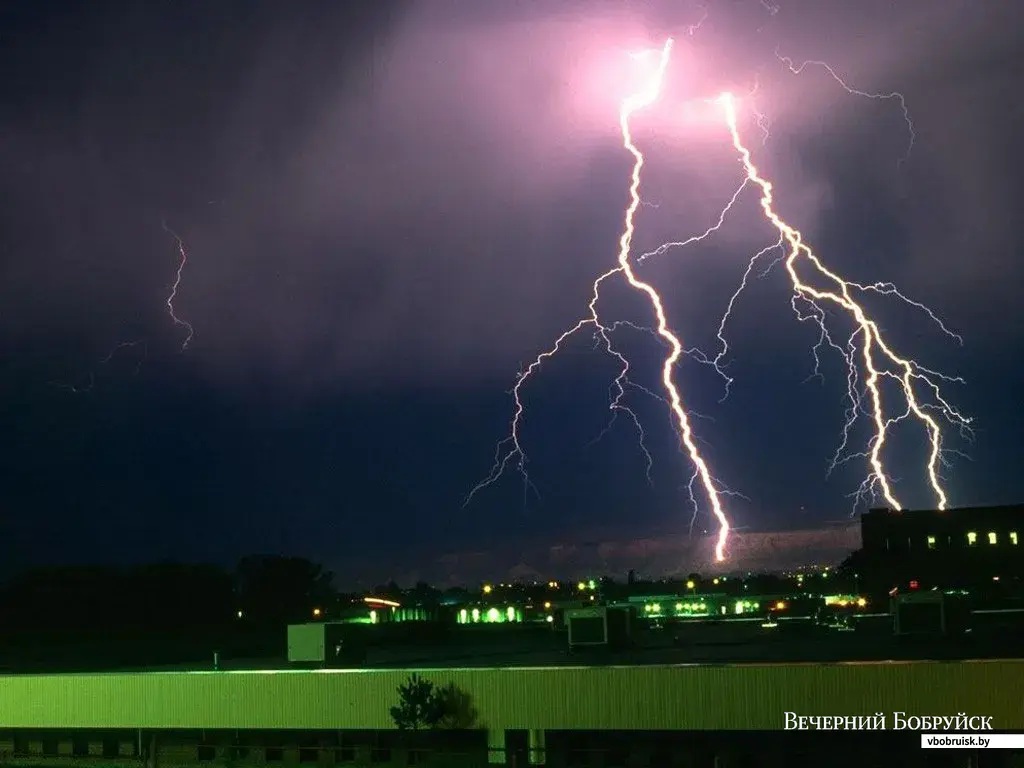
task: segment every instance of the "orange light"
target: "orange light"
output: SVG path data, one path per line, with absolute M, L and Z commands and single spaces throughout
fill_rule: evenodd
M 400 603 L 395 601 L 382 598 L 372 597 L 365 597 L 364 602 L 372 606 L 400 607 Z
M 775 608 L 778 610 L 785 610 L 787 606 L 785 602 L 783 601 L 779 601 L 775 604 Z

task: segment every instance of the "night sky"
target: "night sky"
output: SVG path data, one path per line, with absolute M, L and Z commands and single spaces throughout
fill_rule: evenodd
M 616 364 L 581 333 L 525 387 L 522 438 L 536 495 L 512 471 L 463 507 L 467 492 L 487 474 L 514 411 L 509 392 L 519 371 L 585 314 L 593 278 L 614 264 L 631 166 L 618 132 L 618 102 L 641 85 L 630 53 L 678 39 L 662 100 L 634 124 L 646 160 L 635 246 L 637 253 L 708 229 L 743 177 L 724 125 L 704 101 L 727 89 L 752 100 L 771 123 L 766 142 L 746 109 L 739 126 L 780 207 L 829 266 L 858 282 L 891 281 L 963 338 L 960 346 L 914 308 L 868 293 L 864 303 L 898 352 L 967 382 L 942 384 L 945 397 L 975 421 L 973 443 L 946 426 L 945 487 L 954 506 L 1022 501 L 1022 324 L 1021 189 L 1020 6 L 1011 0 L 825 2 L 712 2 L 705 17 L 696 3 L 537 2 L 426 0 L 418 4 L 351 2 L 4 3 L 0 15 L 0 529 L 6 570 L 46 561 L 234 560 L 251 551 L 311 556 L 342 572 L 407 573 L 448 553 L 488 551 L 507 556 L 557 543 L 689 535 L 689 473 L 665 404 L 633 388 L 628 394 L 654 461 L 649 485 L 636 431 L 622 415 L 603 439 Z M 848 518 L 867 464 L 858 458 L 825 476 L 843 430 L 846 371 L 828 348 L 814 377 L 815 328 L 794 317 L 786 273 L 777 266 L 742 293 L 727 326 L 730 396 L 713 370 L 685 358 L 675 375 L 716 478 L 747 497 L 726 499 L 734 525 L 753 531 L 810 529 Z M 638 273 L 658 288 L 685 346 L 714 353 L 719 320 L 753 253 L 776 241 L 748 188 L 711 239 L 643 262 Z M 934 506 L 924 475 L 927 447 L 920 426 L 900 425 L 885 455 L 897 494 L 908 508 Z M 614 336 L 639 385 L 657 390 L 663 346 L 625 327 Z M 917 138 L 904 163 L 909 136 L 898 101 L 850 96 L 816 64 L 794 76 L 774 54 L 827 62 L 851 85 L 869 93 L 903 93 Z M 652 310 L 618 283 L 599 304 L 604 319 L 651 325 Z M 181 258 L 168 225 L 188 252 L 172 308 L 194 331 L 174 322 L 166 305 Z M 871 437 L 864 418 L 850 435 L 855 452 Z M 852 329 L 840 315 L 826 320 L 841 343 Z M 703 502 L 692 534 L 716 529 Z

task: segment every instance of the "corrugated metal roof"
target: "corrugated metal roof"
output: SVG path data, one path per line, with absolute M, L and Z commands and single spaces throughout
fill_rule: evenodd
M 874 662 L 822 664 L 557 667 L 531 668 L 423 669 L 419 673 L 438 684 L 453 683 L 468 694 L 487 728 L 727 730 L 734 729 L 782 729 L 787 710 L 802 715 L 867 715 L 900 711 L 912 715 L 989 715 L 996 730 L 1024 729 L 1024 660 L 949 662 Z M 156 672 L 133 674 L 0 676 L 0 722 L 11 728 L 379 729 L 392 727 L 389 710 L 397 701 L 397 689 L 411 670 L 361 670 L 206 672 Z

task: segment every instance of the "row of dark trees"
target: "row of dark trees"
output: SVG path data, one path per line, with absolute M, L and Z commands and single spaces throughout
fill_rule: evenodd
M 250 623 L 276 625 L 308 619 L 313 608 L 333 604 L 341 597 L 332 584 L 333 575 L 320 565 L 301 558 L 270 556 L 244 557 L 233 571 L 211 565 L 164 563 L 131 567 L 90 566 L 65 566 L 36 569 L 16 576 L 0 586 L 0 608 L 3 624 L 27 628 L 86 627 L 94 624 L 117 629 L 134 625 L 157 626 L 215 626 L 243 618 Z
M 253 556 L 242 559 L 233 570 L 211 565 L 164 563 L 130 567 L 86 566 L 40 568 L 17 575 L 0 584 L 0 671 L 78 671 L 211 662 L 215 652 L 221 660 L 282 657 L 286 649 L 285 624 L 311 620 L 317 607 L 324 616 L 354 598 L 335 589 L 332 574 L 319 564 L 297 557 Z

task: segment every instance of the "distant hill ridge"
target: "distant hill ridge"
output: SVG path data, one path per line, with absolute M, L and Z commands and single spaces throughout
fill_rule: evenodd
M 697 572 L 702 574 L 779 571 L 814 564 L 836 564 L 861 546 L 860 524 L 852 520 L 848 525 L 820 529 L 774 532 L 737 531 L 730 534 L 726 562 L 714 562 L 715 536 L 690 536 L 682 534 L 611 541 L 563 542 L 530 547 L 518 553 L 488 550 L 450 553 L 433 559 L 427 558 L 387 573 L 377 573 L 381 566 L 348 564 L 336 570 L 339 584 L 354 579 L 364 583 L 380 583 L 391 579 L 400 584 L 411 584 L 421 580 L 442 587 L 472 584 L 484 581 L 543 581 L 553 577 L 576 578 L 598 575 L 624 576 L 630 569 L 647 578 L 660 578 Z

